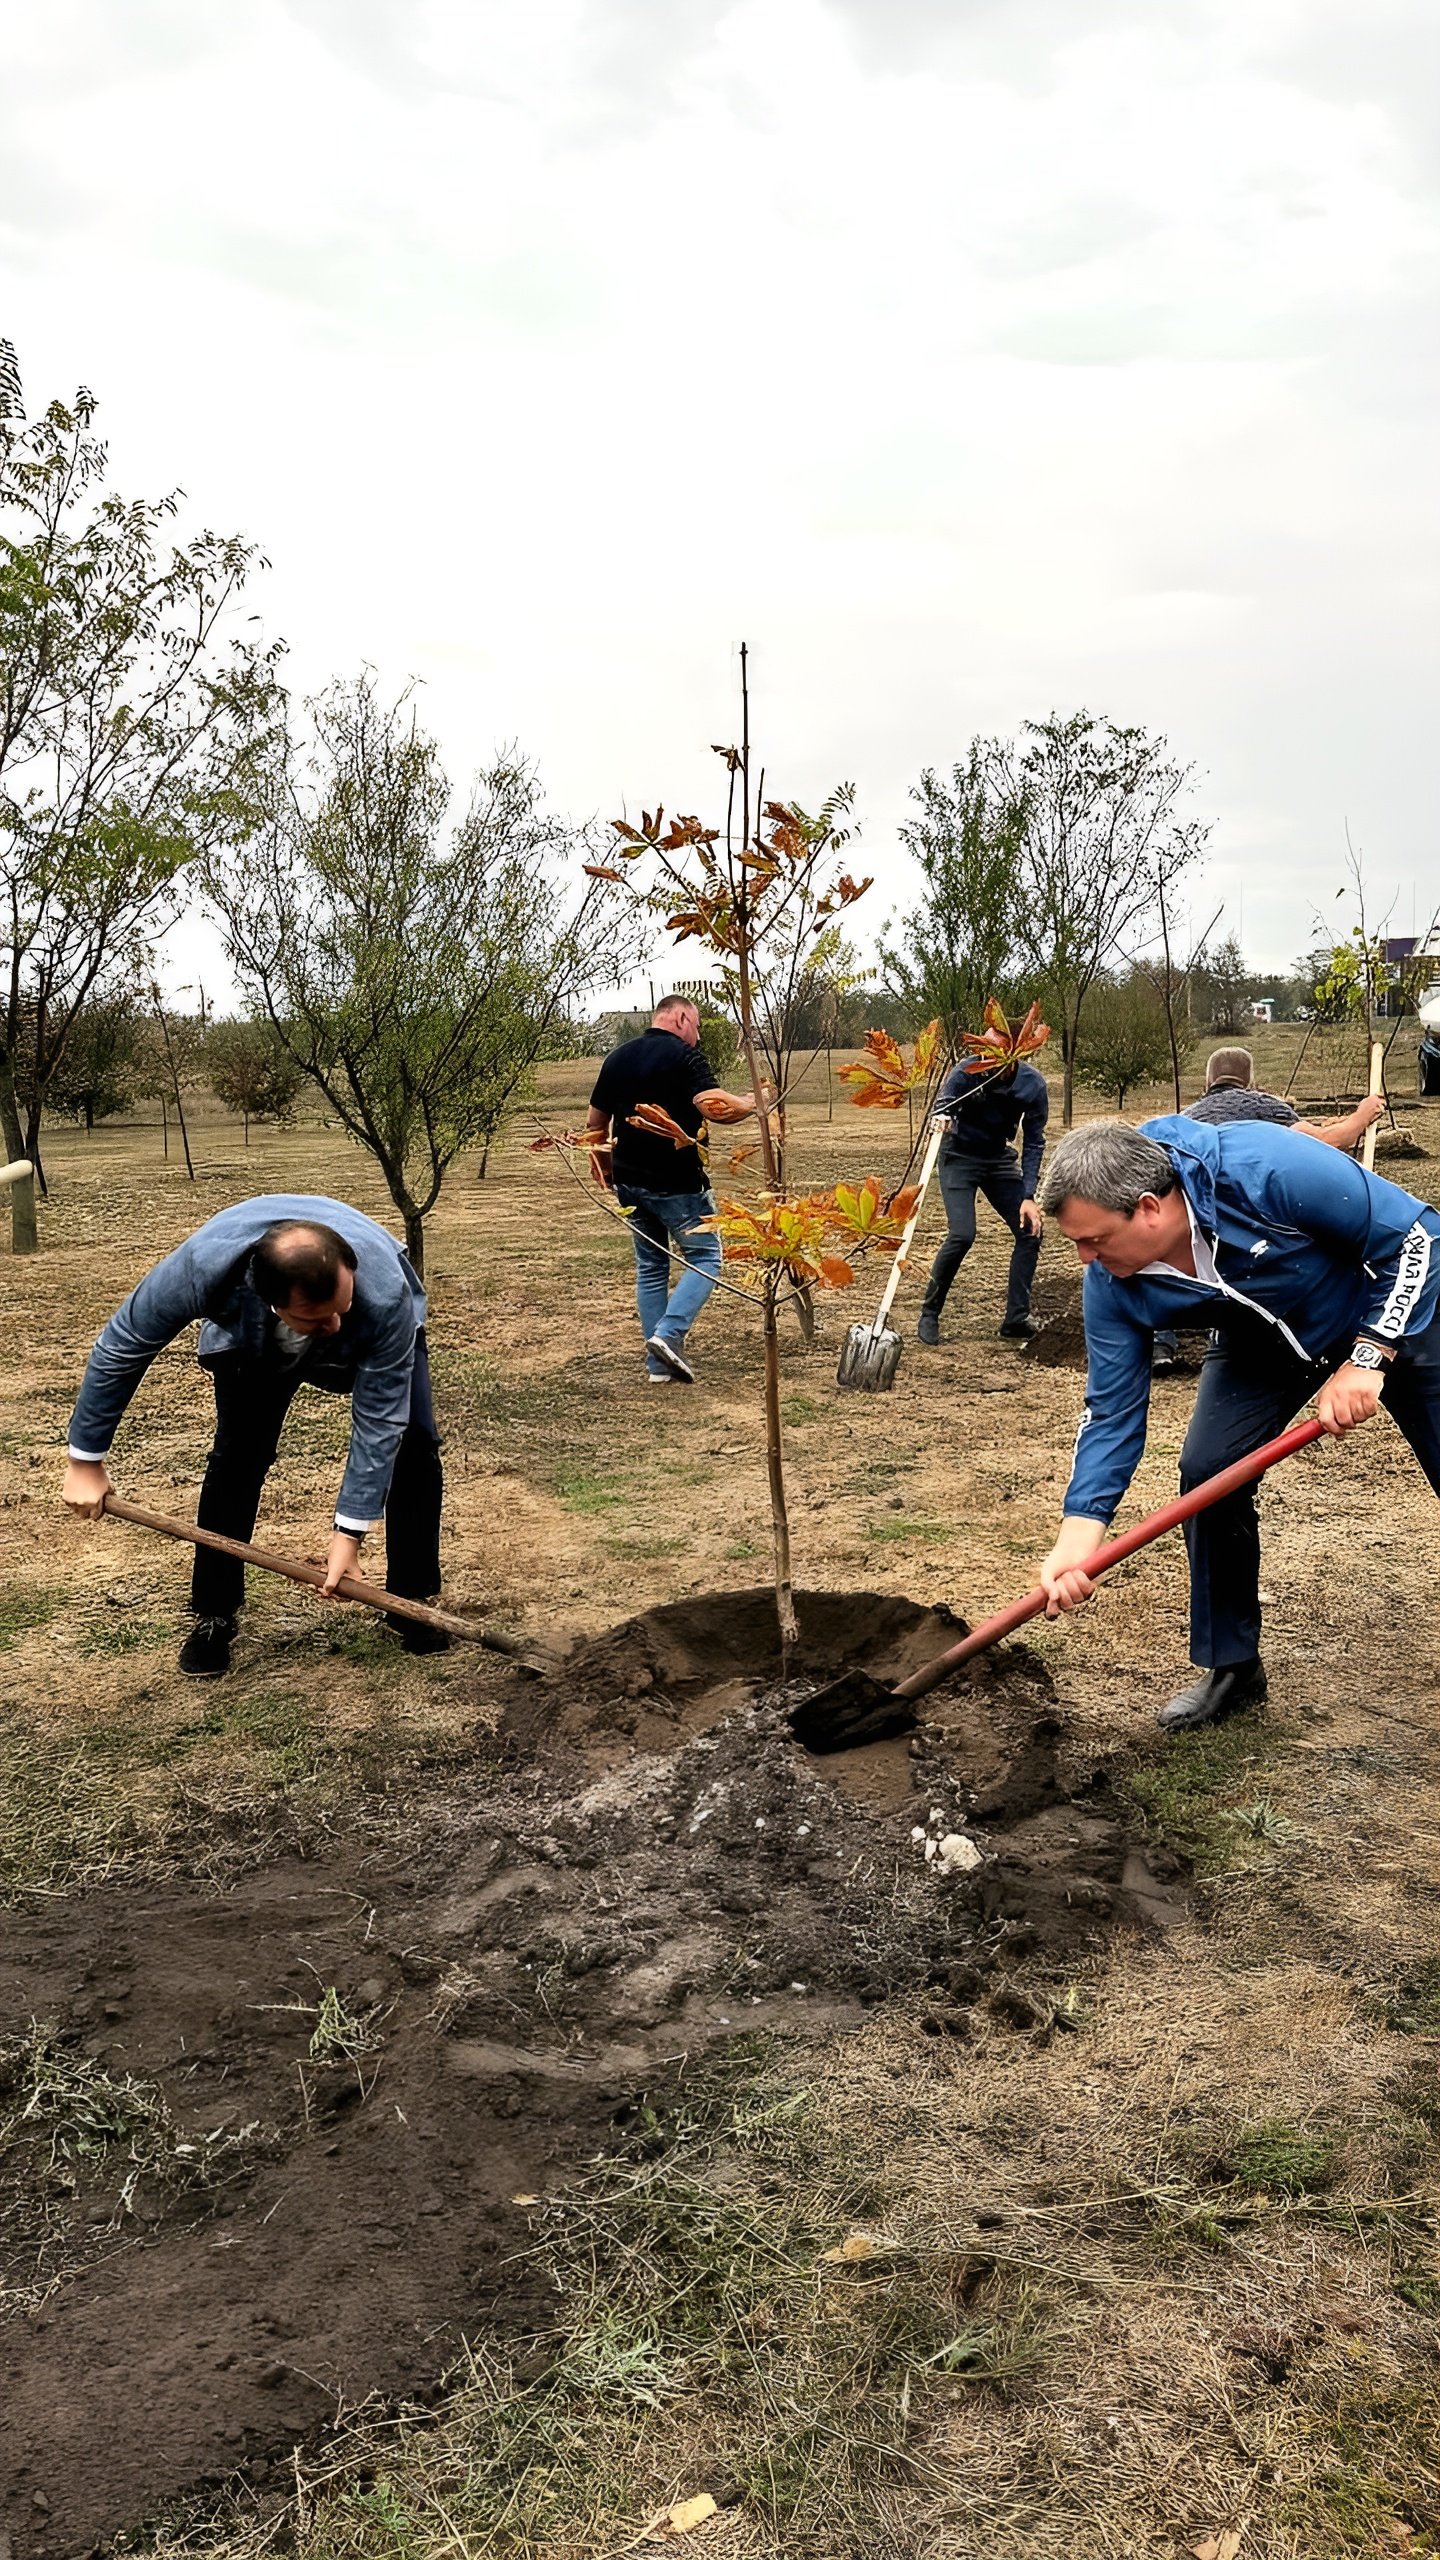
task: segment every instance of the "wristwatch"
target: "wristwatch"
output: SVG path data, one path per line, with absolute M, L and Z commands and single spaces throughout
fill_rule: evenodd
M 1362 1338 L 1355 1343 L 1350 1356 L 1350 1364 L 1364 1370 L 1375 1371 L 1384 1370 L 1388 1365 L 1394 1354 L 1368 1338 Z

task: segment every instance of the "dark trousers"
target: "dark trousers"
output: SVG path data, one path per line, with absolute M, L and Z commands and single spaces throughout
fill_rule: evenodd
M 283 1422 L 296 1392 L 306 1383 L 306 1364 L 230 1355 L 213 1366 L 217 1427 L 200 1494 L 198 1524 L 246 1541 L 253 1533 L 264 1482 L 276 1455 Z M 399 1446 L 385 1512 L 386 1586 L 405 1598 L 428 1599 L 441 1589 L 439 1546 L 443 1480 L 424 1330 L 416 1338 L 409 1419 Z M 191 1607 L 199 1618 L 232 1617 L 244 1599 L 245 1569 L 238 1560 L 198 1547 L 192 1575 Z
M 1280 1338 L 1265 1326 L 1218 1335 L 1205 1358 L 1194 1411 L 1181 1454 L 1180 1490 L 1187 1491 L 1280 1433 L 1350 1351 L 1349 1338 L 1325 1359 L 1307 1363 L 1288 1353 Z M 1197 1667 L 1217 1667 L 1251 1660 L 1261 1649 L 1260 1544 L 1255 1488 L 1249 1487 L 1198 1515 L 1185 1525 L 1191 1577 L 1191 1656 Z M 1440 1319 L 1401 1347 L 1386 1374 L 1381 1399 L 1414 1452 L 1432 1488 L 1440 1494 L 1440 1325 Z
M 924 1312 L 939 1316 L 952 1283 L 976 1236 L 976 1194 L 981 1192 L 1009 1228 L 1015 1240 L 1009 1267 L 1005 1320 L 1008 1324 L 1028 1315 L 1041 1240 L 1020 1227 L 1019 1209 L 1026 1195 L 1019 1170 L 992 1170 L 962 1158 L 952 1160 L 942 1153 L 939 1165 L 939 1181 L 949 1231 L 933 1262 L 924 1302 Z

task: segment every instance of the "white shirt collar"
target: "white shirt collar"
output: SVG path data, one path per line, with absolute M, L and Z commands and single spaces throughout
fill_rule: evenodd
M 1198 1225 L 1188 1196 L 1182 1189 L 1190 1230 L 1195 1280 L 1210 1287 L 1221 1286 L 1212 1250 L 1208 1239 Z M 1161 1259 L 1142 1267 L 1141 1276 L 1179 1277 L 1188 1281 L 1193 1275 L 1182 1271 L 1174 1264 Z

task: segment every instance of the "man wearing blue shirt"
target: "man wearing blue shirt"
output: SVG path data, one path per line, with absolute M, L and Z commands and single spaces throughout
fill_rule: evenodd
M 1025 1340 L 1038 1330 L 1029 1313 L 1043 1222 L 1035 1197 L 1050 1102 L 1045 1078 L 1024 1061 L 1000 1074 L 976 1074 L 959 1065 L 950 1072 L 936 1099 L 933 1115 L 948 1125 L 937 1171 L 949 1231 L 934 1260 L 917 1325 L 917 1340 L 932 1347 L 940 1343 L 939 1319 L 954 1279 L 976 1236 L 976 1193 L 983 1193 L 1014 1236 L 1001 1336 Z M 1014 1141 L 1020 1132 L 1018 1157 Z
M 1086 1398 L 1061 1532 L 1039 1573 L 1054 1615 L 1091 1597 L 1086 1564 L 1103 1542 L 1144 1448 L 1154 1330 L 1181 1322 L 1215 1329 L 1181 1458 L 1181 1490 L 1189 1490 L 1276 1435 L 1312 1397 L 1326 1430 L 1340 1434 L 1371 1418 L 1382 1401 L 1440 1493 L 1440 1215 L 1407 1192 L 1300 1132 L 1249 1121 L 1214 1127 L 1177 1114 L 1134 1127 L 1117 1120 L 1089 1123 L 1060 1141 L 1042 1195 L 1085 1268 L 1083 1300 L 1088 1359 Z M 1259 1531 L 1253 1487 L 1201 1512 L 1185 1527 L 1191 1568 L 1191 1656 L 1202 1676 L 1158 1712 L 1162 1730 L 1184 1730 L 1263 1699 L 1267 1682 L 1260 1656 Z
M 356 1570 L 364 1533 L 385 1514 L 388 1584 L 401 1596 L 426 1600 L 438 1592 L 442 1472 L 429 1383 L 423 1287 L 396 1239 L 345 1202 L 302 1195 L 270 1195 L 245 1201 L 218 1213 L 147 1274 L 102 1331 L 91 1353 L 71 1422 L 63 1502 L 82 1517 L 100 1517 L 111 1482 L 105 1461 L 120 1421 L 152 1361 L 190 1322 L 200 1321 L 198 1357 L 213 1377 L 217 1424 L 199 1501 L 198 1525 L 248 1541 L 288 1407 L 303 1384 L 351 1396 L 351 1440 L 328 1548 L 324 1591 L 332 1596 L 343 1575 Z M 235 1559 L 202 1547 L 196 1551 L 190 1596 L 196 1621 L 180 1653 L 180 1668 L 194 1677 L 216 1677 L 228 1669 L 245 1571 Z M 394 1622 L 406 1651 L 444 1650 L 450 1639 L 410 1621 Z

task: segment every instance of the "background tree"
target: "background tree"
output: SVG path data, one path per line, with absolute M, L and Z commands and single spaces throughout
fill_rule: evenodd
M 1153 982 L 1141 971 L 1133 969 L 1118 977 L 1105 977 L 1093 982 L 1083 1016 L 1075 1066 L 1079 1080 L 1123 1111 L 1130 1091 L 1163 1076 L 1172 1064 L 1172 1027 Z
M 311 705 L 308 737 L 291 742 L 272 783 L 266 819 L 238 858 L 207 864 L 204 880 L 240 981 L 295 1066 L 318 1087 L 349 1137 L 375 1158 L 402 1221 L 409 1257 L 423 1271 L 426 1221 L 456 1155 L 494 1132 L 530 1070 L 590 994 L 627 976 L 637 954 L 633 935 L 597 886 L 575 901 L 556 872 L 580 839 L 544 806 L 534 769 L 508 753 L 480 776 L 467 811 L 446 835 L 450 788 L 433 742 L 405 702 L 383 706 L 369 677 L 336 685 Z
M 1059 1023 L 1063 1071 L 1063 1120 L 1070 1126 L 1081 1025 L 1091 990 L 1127 936 L 1137 934 L 1154 909 L 1158 871 L 1163 863 L 1172 894 L 1178 877 L 1197 859 L 1203 838 L 1180 814 L 1191 773 L 1171 760 L 1165 740 L 1080 713 L 1026 725 L 1027 744 L 1012 763 L 1014 795 L 1025 812 L 1020 933 L 1032 971 Z
M 7 1153 L 39 1159 L 42 1118 L 84 1006 L 124 976 L 174 910 L 181 876 L 197 852 L 247 828 L 251 758 L 276 716 L 275 650 L 226 626 L 257 557 L 248 543 L 206 532 L 181 545 L 165 536 L 177 499 L 125 500 L 104 491 L 106 450 L 90 432 L 95 403 L 87 391 L 25 423 L 12 379 L 0 417 L 0 1131 Z M 16 1250 L 35 1248 L 33 1201 L 26 1215 L 22 1187 L 12 1194 Z
M 59 1065 L 49 1085 L 49 1108 L 60 1117 L 81 1122 L 89 1133 L 97 1122 L 130 1110 L 136 1098 L 143 1070 L 144 1028 L 133 990 L 122 989 L 77 1008 Z
M 906 1007 L 905 1030 L 938 1016 L 949 1049 L 1008 985 L 1018 954 L 1025 827 L 1024 787 L 1004 744 L 977 738 L 947 778 L 927 767 L 910 795 L 919 814 L 900 828 L 900 837 L 919 863 L 920 896 L 899 923 L 898 939 L 882 940 L 880 954 L 887 997 L 893 989 Z
M 268 1020 L 254 1016 L 213 1022 L 204 1037 L 203 1069 L 211 1091 L 227 1110 L 242 1117 L 246 1147 L 251 1122 L 282 1124 L 291 1120 L 304 1081 L 302 1072 Z
M 1249 1027 L 1251 976 L 1236 932 L 1232 931 L 1208 950 L 1199 979 L 1207 1002 L 1210 1027 L 1217 1033 L 1239 1035 Z

